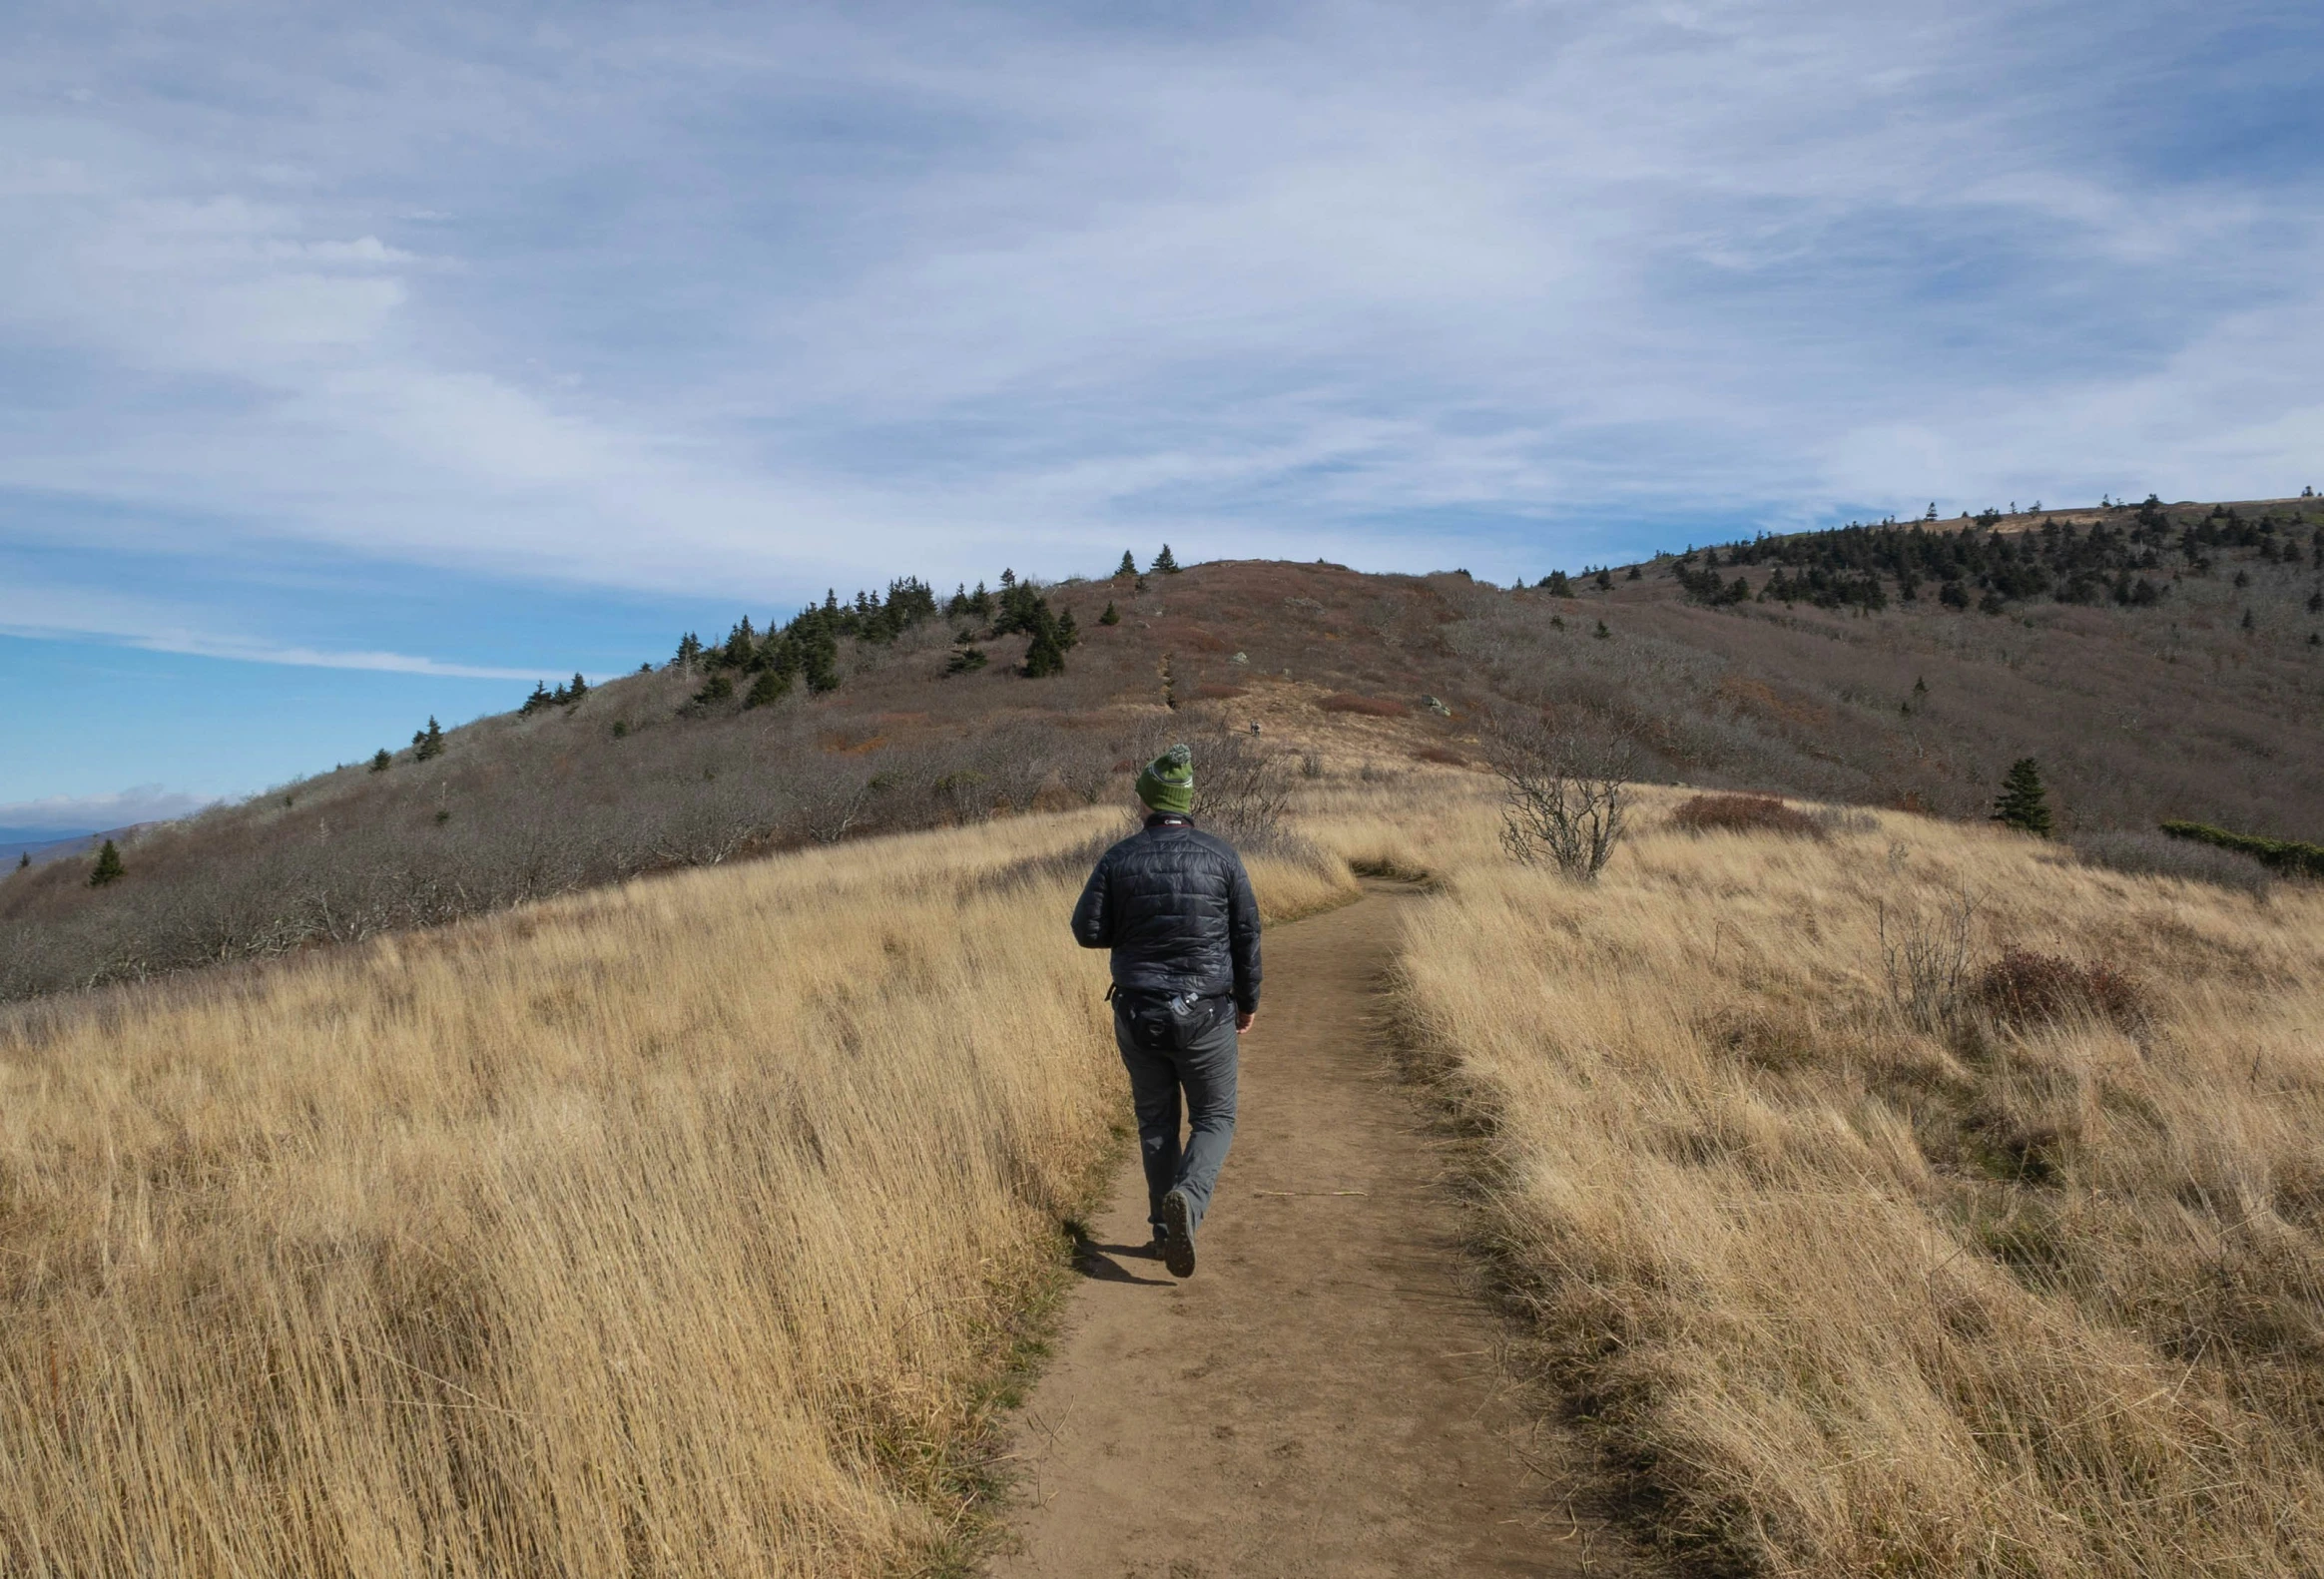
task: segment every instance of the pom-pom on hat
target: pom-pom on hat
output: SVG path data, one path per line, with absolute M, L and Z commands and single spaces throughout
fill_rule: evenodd
M 1186 814 L 1191 812 L 1194 785 L 1190 749 L 1183 743 L 1171 747 L 1142 771 L 1136 783 L 1136 790 L 1140 799 L 1153 810 Z

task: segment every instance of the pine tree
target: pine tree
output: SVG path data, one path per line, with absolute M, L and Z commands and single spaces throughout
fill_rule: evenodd
M 392 755 L 387 749 L 381 748 L 374 755 L 370 762 L 370 772 L 375 773 L 385 773 L 391 765 Z
M 114 840 L 106 838 L 98 855 L 90 880 L 92 886 L 105 886 L 125 875 L 125 867 Z
M 427 761 L 441 756 L 445 748 L 443 733 L 436 719 L 431 714 L 425 730 L 415 733 L 412 741 L 414 761 Z
M 1109 600 L 1099 618 L 1100 625 L 1109 627 L 1118 625 L 1120 621 L 1120 615 L 1115 605 Z
M 589 694 L 589 687 L 583 676 L 577 671 L 572 678 L 570 685 L 565 688 L 565 703 L 569 706 L 579 703 Z
M 552 705 L 555 700 L 545 683 L 536 681 L 536 686 L 520 708 L 520 716 L 529 716 Z
M 1129 551 L 1125 551 L 1115 573 L 1115 578 L 1130 577 L 1136 577 L 1139 573 L 1133 554 Z
M 1034 636 L 1028 647 L 1020 673 L 1026 678 L 1040 678 L 1061 674 L 1064 670 L 1064 653 L 1053 624 L 1045 624 Z
M 2046 794 L 2034 758 L 2020 758 L 2007 773 L 2001 793 L 1996 800 L 1992 819 L 2018 830 L 2043 837 L 2049 836 L 2052 830 L 2051 814 L 2046 802 Z
M 28 849 L 27 851 L 20 851 L 20 859 L 17 867 L 19 871 L 27 869 L 32 865 Z
M 695 633 L 689 632 L 681 639 L 673 664 L 682 670 L 690 670 L 699 659 L 703 650 L 701 641 Z
M 754 709 L 780 700 L 790 689 L 790 676 L 771 670 L 760 670 L 743 702 L 746 709 Z
M 1174 574 L 1179 572 L 1180 568 L 1169 546 L 1164 543 L 1150 566 L 1153 572 L 1165 574 Z
M 1609 571 L 1601 567 L 1595 574 L 1595 583 L 1600 591 L 1612 591 L 1612 579 Z

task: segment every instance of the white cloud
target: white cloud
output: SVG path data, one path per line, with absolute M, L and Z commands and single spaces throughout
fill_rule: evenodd
M 100 831 L 140 823 L 186 816 L 212 802 L 203 797 L 152 784 L 106 793 L 76 796 L 54 796 L 0 805 L 0 827 L 22 836 L 48 832 L 61 836 L 84 831 Z
M 2320 343 L 2312 169 L 2251 178 L 2131 148 L 2202 104 L 2201 46 L 2250 21 L 2243 8 L 1950 8 L 1712 3 L 1681 8 L 1297 6 L 1157 31 L 1103 16 L 899 10 L 610 13 L 563 18 L 557 31 L 417 8 L 364 38 L 230 10 L 200 33 L 148 17 L 204 99 L 151 91 L 108 32 L 45 42 L 0 72 L 0 84 L 110 79 L 101 104 L 15 113 L 0 141 L 0 342 L 73 372 L 20 390 L 0 434 L 0 487 L 92 507 L 6 530 L 136 548 L 157 514 L 198 514 L 241 553 L 287 538 L 437 566 L 673 592 L 773 591 L 915 569 L 949 579 L 1027 555 L 1163 537 L 1199 552 L 1371 553 L 1408 566 L 1478 549 L 1444 537 L 1447 511 L 1498 516 L 1524 537 L 1551 521 L 1694 510 L 1776 516 L 2179 479 L 2180 493 L 2237 493 L 2308 461 L 2314 427 L 2286 379 Z

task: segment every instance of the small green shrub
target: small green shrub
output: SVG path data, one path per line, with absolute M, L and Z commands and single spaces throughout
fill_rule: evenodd
M 2307 877 L 2324 877 L 2324 845 L 2244 834 L 2193 821 L 2173 820 L 2160 823 L 2161 831 L 2170 836 L 2213 845 L 2251 856 L 2274 870 Z

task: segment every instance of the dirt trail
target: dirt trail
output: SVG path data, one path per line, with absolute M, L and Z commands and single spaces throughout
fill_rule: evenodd
M 1146 1254 L 1143 1179 L 1128 1166 L 1095 1221 L 1058 1360 L 1035 1390 L 1018 1433 L 1024 1480 L 1015 1549 L 992 1564 L 995 1579 L 1240 1579 L 1244 1576 L 1628 1573 L 1617 1536 L 1583 1508 L 1578 1451 L 1523 1409 L 1501 1372 L 1502 1319 L 1482 1302 L 1457 1239 L 1458 1210 L 1444 1181 L 1448 1158 L 1387 1062 L 1375 1026 L 1401 891 L 1375 884 L 1360 903 L 1267 933 L 1263 1015 L 1243 1045 L 1239 1130 L 1201 1239 L 1198 1275 L 1182 1285 Z

